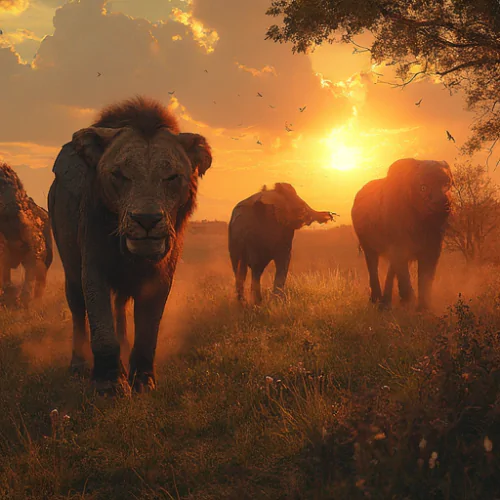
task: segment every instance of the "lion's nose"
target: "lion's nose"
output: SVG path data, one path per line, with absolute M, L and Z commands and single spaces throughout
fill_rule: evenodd
M 156 226 L 163 218 L 163 213 L 136 213 L 130 212 L 129 215 L 132 220 L 136 222 L 146 230 L 150 230 Z

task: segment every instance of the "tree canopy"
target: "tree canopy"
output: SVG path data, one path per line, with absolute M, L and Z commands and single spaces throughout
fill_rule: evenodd
M 294 52 L 307 52 L 310 48 L 325 42 L 352 42 L 354 36 L 370 31 L 375 38 L 369 50 L 375 62 L 397 65 L 397 76 L 401 78 L 401 87 L 429 75 L 438 78 L 451 92 L 460 89 L 464 91 L 469 109 L 476 111 L 479 116 L 472 127 L 473 132 L 466 146 L 466 150 L 471 153 L 480 149 L 483 144 L 490 144 L 492 149 L 500 138 L 500 0 L 273 0 L 267 14 L 271 16 L 282 16 L 282 24 L 269 27 L 267 38 L 277 42 L 292 42 Z

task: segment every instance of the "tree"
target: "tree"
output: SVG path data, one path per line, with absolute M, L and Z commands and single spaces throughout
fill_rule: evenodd
M 500 0 L 273 0 L 267 14 L 271 16 L 283 16 L 282 26 L 274 25 L 269 28 L 266 38 L 279 42 L 293 42 L 293 51 L 307 52 L 310 48 L 323 42 L 353 42 L 353 37 L 368 30 L 373 34 L 374 40 L 371 46 L 362 49 L 370 51 L 373 59 L 377 63 L 385 62 L 397 66 L 397 75 L 402 81 L 395 86 L 403 86 L 427 76 L 437 78 L 451 91 L 464 90 L 469 109 L 477 112 L 478 119 L 472 128 L 473 132 L 464 149 L 471 154 L 489 142 L 492 151 L 500 136 Z
M 486 167 L 479 165 L 474 167 L 470 163 L 456 165 L 454 175 L 453 212 L 445 240 L 448 249 L 461 252 L 468 264 L 484 260 L 486 256 L 485 252 L 488 241 L 500 227 L 500 204 L 498 196 L 498 189 L 489 176 Z

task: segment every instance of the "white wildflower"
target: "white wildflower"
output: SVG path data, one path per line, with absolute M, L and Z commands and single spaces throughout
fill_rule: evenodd
M 489 438 L 490 437 L 486 436 L 483 443 L 485 451 L 487 452 L 491 452 L 493 447 L 493 443 L 492 442 Z
M 438 453 L 436 452 L 432 452 L 431 456 L 429 460 L 429 468 L 432 469 L 435 467 L 438 456 Z

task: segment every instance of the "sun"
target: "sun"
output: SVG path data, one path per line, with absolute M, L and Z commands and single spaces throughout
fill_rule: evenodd
M 320 141 L 325 147 L 325 167 L 341 171 L 348 171 L 358 168 L 363 161 L 363 153 L 361 147 L 355 144 L 355 136 L 349 128 L 345 127 L 340 127 L 332 130 L 328 136 Z

